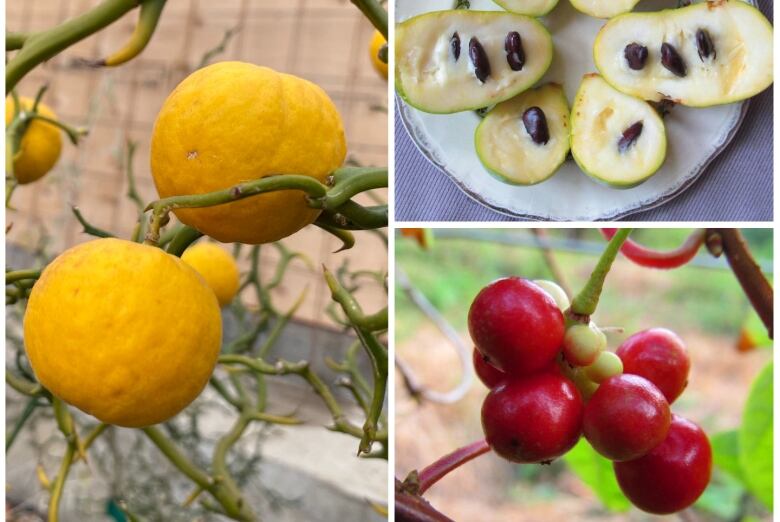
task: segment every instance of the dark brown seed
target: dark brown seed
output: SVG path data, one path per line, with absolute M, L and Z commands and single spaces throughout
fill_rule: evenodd
M 717 53 L 714 44 L 708 31 L 704 29 L 699 29 L 696 34 L 696 39 L 699 57 L 703 61 L 711 56 L 712 56 L 713 60 L 717 58 Z
M 526 130 L 536 144 L 545 145 L 550 141 L 549 130 L 545 114 L 540 107 L 532 107 L 524 112 L 522 119 Z
M 469 55 L 475 69 L 475 74 L 481 83 L 485 83 L 491 73 L 490 63 L 487 55 L 484 49 L 476 37 L 472 37 L 469 42 Z
M 457 62 L 459 58 L 461 50 L 461 44 L 459 35 L 456 31 L 452 36 L 450 40 L 450 47 L 455 61 Z
M 624 55 L 629 67 L 633 70 L 642 70 L 645 66 L 648 56 L 648 48 L 637 43 L 632 43 L 627 45 L 624 51 Z
M 687 75 L 687 68 L 685 62 L 674 47 L 668 43 L 663 43 L 661 49 L 661 61 L 664 67 L 677 76 L 684 77 Z
M 640 121 L 635 123 L 623 132 L 622 136 L 618 143 L 618 147 L 620 154 L 624 153 L 634 145 L 642 133 L 643 129 L 643 122 Z
M 525 56 L 521 37 L 518 32 L 514 31 L 507 34 L 505 41 L 505 50 L 507 54 L 507 61 L 510 67 L 514 71 L 518 71 L 522 70 L 525 62 Z

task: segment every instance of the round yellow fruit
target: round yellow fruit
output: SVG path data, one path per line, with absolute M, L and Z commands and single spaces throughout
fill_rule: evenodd
M 26 184 L 38 180 L 51 170 L 58 160 L 61 152 L 62 144 L 61 131 L 57 126 L 34 118 L 29 124 L 22 138 L 19 149 L 13 162 L 14 174 L 19 184 Z M 12 97 L 6 97 L 6 127 L 12 122 L 14 114 L 14 103 Z M 37 110 L 40 115 L 56 120 L 56 115 L 48 106 L 39 102 Z M 34 100 L 24 97 L 19 97 L 20 109 L 24 111 L 30 111 L 34 104 Z
M 342 121 L 334 104 L 322 89 L 309 81 L 267 68 L 240 62 L 220 62 L 198 70 L 182 81 L 168 97 L 158 115 L 153 132 L 151 146 L 151 168 L 155 184 L 161 197 L 203 193 L 226 189 L 236 184 L 277 174 L 293 174 L 310 176 L 324 183 L 327 176 L 342 165 L 347 153 Z M 293 234 L 316 219 L 321 211 L 308 206 L 303 192 L 288 190 L 264 194 L 213 207 L 173 210 L 180 220 L 219 241 L 258 244 L 275 241 Z
M 196 270 L 205 280 L 208 285 L 214 292 L 220 305 L 225 306 L 230 303 L 235 296 L 239 288 L 239 271 L 235 259 L 226 251 L 214 243 L 203 242 L 188 248 L 181 257 L 182 260 Z
M 183 261 L 157 248 L 117 239 L 109 238 L 90 241 L 67 250 L 48 265 L 32 289 L 24 319 L 24 341 L 27 354 L 35 374 L 42 385 L 57 397 L 107 423 L 128 427 L 143 427 L 164 421 L 177 414 L 199 395 L 213 371 L 221 345 L 221 316 L 216 298 L 203 279 Z
M 370 56 L 372 64 L 377 71 L 386 79 L 388 78 L 388 64 L 382 61 L 379 57 L 379 52 L 383 45 L 386 45 L 387 42 L 383 35 L 376 29 L 372 37 L 369 48 Z

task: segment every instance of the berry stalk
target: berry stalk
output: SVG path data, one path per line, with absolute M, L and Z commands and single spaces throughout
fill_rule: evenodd
M 418 494 L 421 495 L 442 478 L 452 471 L 466 463 L 490 451 L 490 447 L 485 439 L 483 439 L 458 449 L 434 462 L 419 472 L 418 477 L 419 487 Z
M 567 318 L 587 324 L 591 315 L 595 312 L 603 287 L 604 282 L 620 249 L 627 239 L 632 230 L 631 228 L 617 230 L 610 240 L 599 261 L 589 278 L 585 286 L 573 300 L 570 308 L 567 314 Z
M 620 250 L 623 255 L 638 265 L 650 268 L 663 269 L 673 269 L 683 266 L 693 259 L 703 244 L 707 235 L 706 230 L 700 229 L 693 232 L 679 248 L 669 251 L 659 251 L 648 248 L 635 242 L 630 239 L 626 240 Z M 608 239 L 613 238 L 618 229 L 603 228 L 601 233 Z

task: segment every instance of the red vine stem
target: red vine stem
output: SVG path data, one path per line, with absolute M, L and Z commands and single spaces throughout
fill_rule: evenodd
M 707 233 L 703 228 L 693 232 L 679 248 L 669 251 L 659 251 L 648 248 L 630 239 L 625 242 L 621 248 L 621 253 L 636 264 L 646 267 L 660 269 L 671 269 L 680 267 L 688 263 L 697 253 L 704 243 Z M 607 239 L 611 239 L 618 229 L 608 228 L 603 228 L 602 233 Z
M 490 451 L 490 447 L 485 439 L 483 439 L 458 449 L 436 461 L 419 472 L 418 477 L 419 485 L 418 494 L 422 495 L 426 491 L 438 481 L 452 471 L 481 455 Z
M 731 268 L 749 300 L 767 329 L 769 337 L 773 339 L 773 290 L 771 286 L 753 257 L 740 231 L 736 229 L 707 229 L 706 234 L 706 243 L 709 250 L 716 258 L 724 253 Z

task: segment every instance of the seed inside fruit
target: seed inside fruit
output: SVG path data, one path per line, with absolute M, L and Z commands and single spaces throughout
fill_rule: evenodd
M 643 130 L 643 122 L 640 121 L 635 123 L 623 132 L 622 136 L 618 143 L 618 149 L 621 154 L 626 152 L 634 145 L 641 135 Z
M 487 55 L 484 49 L 476 37 L 472 37 L 469 42 L 469 55 L 474 66 L 476 77 L 484 84 L 490 75 L 491 71 L 490 63 Z
M 457 62 L 459 58 L 461 50 L 461 44 L 459 34 L 456 32 L 454 32 L 450 40 L 450 47 L 455 61 Z
M 648 56 L 648 48 L 639 44 L 634 42 L 626 46 L 624 51 L 624 55 L 629 67 L 633 70 L 642 70 L 645 66 Z
M 522 118 L 526 130 L 536 144 L 545 145 L 548 143 L 550 138 L 548 124 L 544 113 L 541 108 L 534 106 L 525 111 Z
M 507 34 L 505 41 L 505 50 L 507 54 L 507 61 L 510 67 L 514 71 L 518 71 L 522 70 L 525 62 L 525 53 L 522 44 L 522 40 L 518 32 L 514 31 Z
M 703 61 L 711 56 L 712 56 L 713 60 L 717 57 L 717 53 L 714 44 L 708 31 L 704 29 L 699 29 L 696 34 L 696 39 L 699 57 Z
M 664 67 L 677 76 L 684 77 L 687 75 L 687 68 L 683 59 L 674 47 L 668 43 L 663 43 L 661 49 L 661 62 Z

